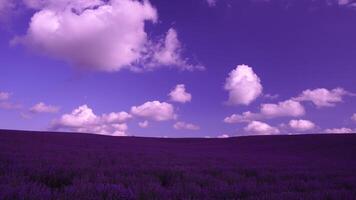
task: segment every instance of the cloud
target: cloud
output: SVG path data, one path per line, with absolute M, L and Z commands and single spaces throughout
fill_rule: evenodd
M 128 117 L 124 118 L 116 117 L 117 116 L 122 116 L 126 114 L 120 113 L 102 114 L 104 115 L 99 116 L 94 113 L 93 110 L 86 105 L 82 105 L 76 109 L 71 112 L 70 114 L 66 114 L 62 115 L 59 119 L 53 121 L 51 129 L 56 130 L 76 132 L 92 133 L 96 134 L 116 136 L 125 136 L 128 129 L 128 127 L 124 120 L 128 120 Z M 116 116 L 112 118 L 111 116 Z
M 149 126 L 149 122 L 146 120 L 142 122 L 140 122 L 138 123 L 139 127 L 143 128 L 147 128 Z
M 252 102 L 259 96 L 262 94 L 263 87 L 262 87 L 260 79 L 254 72 L 252 68 L 246 65 L 238 65 L 235 69 L 231 71 L 225 83 L 225 88 L 229 93 L 228 104 L 235 105 L 248 105 Z
M 336 103 L 339 103 L 343 101 L 343 96 L 348 95 L 354 96 L 355 95 L 347 91 L 342 88 L 337 88 L 330 90 L 323 88 L 318 88 L 313 90 L 308 89 L 302 92 L 299 96 L 294 98 L 294 100 L 299 101 L 310 101 L 318 107 L 332 107 L 336 105 Z
M 249 111 L 242 113 L 242 115 L 237 114 L 233 114 L 230 116 L 225 118 L 224 121 L 225 123 L 229 123 L 231 124 L 236 123 L 240 123 L 249 122 L 256 119 L 261 118 L 261 115 L 256 113 L 253 113 Z
M 6 92 L 0 92 L 0 101 L 7 100 L 10 98 L 11 94 Z
M 343 127 L 341 128 L 337 128 L 327 129 L 323 132 L 328 133 L 342 134 L 347 133 L 356 133 L 356 132 L 355 128 L 354 130 L 350 128 L 347 128 Z
M 289 116 L 296 117 L 301 116 L 305 114 L 305 110 L 303 106 L 298 102 L 293 100 L 287 100 L 285 101 L 280 102 L 277 104 L 270 104 L 272 103 L 266 104 L 262 104 L 261 107 L 260 111 L 262 115 L 267 117 L 270 118 L 280 117 Z
M 247 133 L 251 134 L 260 135 L 271 135 L 278 134 L 280 133 L 279 129 L 271 126 L 263 122 L 257 121 L 253 121 L 249 123 L 244 129 Z
M 206 0 L 206 1 L 210 7 L 212 7 L 216 6 L 217 0 Z
M 280 117 L 297 117 L 301 116 L 305 114 L 305 110 L 303 106 L 298 102 L 293 100 L 288 100 L 280 102 L 276 104 L 268 103 L 270 104 L 261 104 L 260 111 L 259 113 L 255 113 L 248 111 L 241 114 L 234 114 L 230 116 L 225 118 L 224 121 L 226 123 L 241 123 L 250 122 L 255 120 L 268 119 Z
M 50 105 L 46 105 L 45 103 L 41 102 L 35 105 L 30 108 L 30 112 L 35 113 L 57 113 L 59 111 L 59 107 Z
M 38 0 L 25 0 L 25 5 L 36 10 L 36 12 L 32 17 L 26 35 L 14 38 L 11 44 L 22 44 L 41 53 L 70 63 L 83 69 L 97 70 L 110 72 L 125 69 L 130 69 L 134 71 L 141 71 L 146 69 L 152 69 L 164 65 L 174 66 L 183 70 L 194 70 L 196 66 L 188 64 L 187 60 L 181 56 L 182 49 L 175 30 L 170 28 L 163 42 L 157 42 L 151 41 L 145 30 L 145 26 L 147 22 L 156 23 L 158 19 L 158 15 L 157 11 L 148 1 L 126 0 L 63 0 L 59 1 L 51 0 L 46 1 Z
M 183 122 L 179 121 L 181 122 L 177 122 L 173 125 L 174 129 L 179 130 L 191 130 L 196 131 L 194 130 L 199 130 L 200 128 L 199 126 L 194 124 Z
M 315 128 L 315 124 L 312 122 L 308 120 L 290 120 L 289 123 L 289 127 L 297 131 L 304 131 L 311 130 Z
M 351 117 L 351 119 L 352 121 L 356 122 L 356 113 L 354 113 Z
M 173 105 L 165 102 L 154 101 L 150 101 L 138 106 L 133 106 L 131 109 L 131 115 L 132 113 L 135 117 L 136 116 L 157 121 L 164 121 L 171 120 L 176 118 L 176 116 Z
M 122 111 L 120 112 L 116 112 L 118 113 L 112 112 L 108 114 L 103 114 L 102 118 L 107 122 L 112 123 L 122 123 L 127 121 L 132 118 L 132 115 L 126 112 Z
M 156 68 L 160 66 L 174 66 L 182 70 L 186 70 L 190 71 L 197 70 L 205 70 L 205 67 L 201 65 L 193 65 L 188 63 L 188 60 L 182 57 L 182 53 L 183 49 L 182 49 L 180 41 L 178 39 L 178 34 L 176 30 L 172 28 L 170 28 L 167 33 L 164 40 L 157 43 L 153 48 L 152 56 L 151 61 L 150 61 L 144 64 L 147 69 Z
M 172 101 L 183 103 L 190 102 L 192 98 L 192 95 L 190 93 L 186 92 L 186 89 L 184 84 L 178 84 L 169 94 L 171 102 Z
M 217 138 L 227 138 L 231 137 L 227 134 L 224 134 L 217 136 Z M 210 137 L 209 136 L 209 138 L 210 138 Z

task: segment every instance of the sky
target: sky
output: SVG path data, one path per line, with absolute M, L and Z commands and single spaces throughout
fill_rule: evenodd
M 177 1 L 155 0 L 146 1 L 118 0 L 0 0 L 0 129 L 81 132 L 115 136 L 176 137 L 216 137 L 223 138 L 235 136 L 324 133 L 356 133 L 356 4 L 349 0 L 191 0 Z

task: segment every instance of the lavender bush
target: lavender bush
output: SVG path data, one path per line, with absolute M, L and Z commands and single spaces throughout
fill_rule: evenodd
M 38 133 L 7 131 L 0 131 L 0 199 L 27 199 L 31 200 L 52 199 L 121 199 L 125 200 L 146 199 L 182 200 L 205 199 L 220 199 L 225 200 L 243 199 L 254 200 L 287 199 L 293 200 L 308 199 L 356 199 L 356 135 L 316 135 L 294 136 L 267 136 L 218 139 L 161 139 L 130 137 L 121 138 L 71 133 Z

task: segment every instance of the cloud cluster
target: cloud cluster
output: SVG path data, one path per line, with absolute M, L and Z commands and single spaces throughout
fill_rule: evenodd
M 235 69 L 230 72 L 226 80 L 224 89 L 228 91 L 229 95 L 228 104 L 235 105 L 248 105 L 252 102 L 259 96 L 262 94 L 263 87 L 262 87 L 260 79 L 254 72 L 252 68 L 246 65 L 238 65 Z
M 46 105 L 45 103 L 41 102 L 39 103 L 38 103 L 31 107 L 30 110 L 31 113 L 57 113 L 59 111 L 59 107 L 51 105 Z
M 293 100 L 285 100 L 287 101 L 282 101 L 275 104 L 267 103 L 269 104 L 261 104 L 260 111 L 259 113 L 254 113 L 249 111 L 245 112 L 244 111 L 241 115 L 237 114 L 234 114 L 230 116 L 225 118 L 224 121 L 226 123 L 239 123 L 250 122 L 254 120 L 268 119 L 280 117 L 297 117 L 301 116 L 305 114 L 305 110 L 303 106 L 298 102 Z
M 180 121 L 178 122 L 177 122 L 173 125 L 174 129 L 179 130 L 194 130 L 192 131 L 198 130 L 201 128 L 197 125 L 190 123 Z
M 171 101 L 180 102 L 178 103 L 183 103 L 190 102 L 192 98 L 192 95 L 186 91 L 185 85 L 183 84 L 179 84 L 169 93 L 170 99 Z
M 280 132 L 278 128 L 269 125 L 269 124 L 259 121 L 251 121 L 244 129 L 248 134 L 263 135 L 272 135 L 279 134 Z
M 175 29 L 169 29 L 164 41 L 155 43 L 149 39 L 145 29 L 145 24 L 148 22 L 155 23 L 158 19 L 157 11 L 148 1 L 126 0 L 63 0 L 59 1 L 51 0 L 46 1 L 40 0 L 25 0 L 25 5 L 38 11 L 33 15 L 25 36 L 17 37 L 11 42 L 14 44 L 22 44 L 37 51 L 55 58 L 66 61 L 76 66 L 86 69 L 105 71 L 118 71 L 125 68 L 138 71 L 143 70 L 147 67 L 151 69 L 160 66 L 173 66 L 183 70 L 193 70 L 196 66 L 188 64 L 186 60 L 181 55 L 181 46 L 176 33 Z
M 289 123 L 289 127 L 297 131 L 306 131 L 311 130 L 315 128 L 315 124 L 312 122 L 308 120 L 304 120 L 300 119 L 301 120 L 290 120 Z
M 294 100 L 299 101 L 310 101 L 318 107 L 332 107 L 336 105 L 336 103 L 339 103 L 343 101 L 343 96 L 348 95 L 355 95 L 347 91 L 342 88 L 337 88 L 330 90 L 323 88 L 318 88 L 313 90 L 308 89 L 304 91 L 297 97 L 293 98 Z
M 63 114 L 59 119 L 52 121 L 52 129 L 55 130 L 77 132 L 93 133 L 98 134 L 116 136 L 123 136 L 127 135 L 126 132 L 128 128 L 126 121 L 131 118 L 130 114 L 122 112 L 118 113 L 102 114 L 104 115 L 99 116 L 94 113 L 93 110 L 86 105 L 82 105 L 68 114 Z
M 323 132 L 328 133 L 340 134 L 351 133 L 356 133 L 356 129 L 354 129 L 342 127 L 343 128 L 337 128 L 327 129 Z
M 174 119 L 178 116 L 175 113 L 174 106 L 171 104 L 165 102 L 155 101 L 149 101 L 139 106 L 135 106 L 131 107 L 131 114 L 135 116 L 152 120 L 157 121 L 165 121 Z

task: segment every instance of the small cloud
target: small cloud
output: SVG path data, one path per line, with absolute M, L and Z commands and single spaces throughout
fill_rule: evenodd
M 227 138 L 231 137 L 227 134 L 224 134 L 217 136 L 217 138 Z
M 172 28 L 170 28 L 167 33 L 164 40 L 154 46 L 153 51 L 152 61 L 144 64 L 146 65 L 145 66 L 149 68 L 156 68 L 160 66 L 174 66 L 179 69 L 184 70 L 192 71 L 195 70 L 205 70 L 204 66 L 198 65 L 193 65 L 189 63 L 188 63 L 187 59 L 183 58 L 182 55 L 182 49 L 180 41 L 178 39 L 178 34 L 176 30 Z
M 296 117 L 301 116 L 305 114 L 305 110 L 303 106 L 298 102 L 293 100 L 285 100 L 287 101 L 283 101 L 276 104 L 270 104 L 272 103 L 266 104 L 262 104 L 261 106 L 261 110 L 260 110 L 262 115 L 267 117 L 270 118 L 280 117 L 289 116 Z
M 271 126 L 268 124 L 263 122 L 257 121 L 253 121 L 249 123 L 244 129 L 247 133 L 257 135 L 272 135 L 279 134 L 280 132 L 278 128 Z
M 163 121 L 172 120 L 176 118 L 177 117 L 174 110 L 174 106 L 171 104 L 164 102 L 154 101 L 150 101 L 138 106 L 133 106 L 131 109 L 131 114 L 135 116 L 153 120 L 158 121 Z
M 288 100 L 280 102 L 276 104 L 268 103 L 270 104 L 261 104 L 260 112 L 259 113 L 255 113 L 248 111 L 241 114 L 234 114 L 230 116 L 225 118 L 224 121 L 226 123 L 243 123 L 250 122 L 255 120 L 268 119 L 280 117 L 297 117 L 301 116 L 305 114 L 305 110 L 303 106 L 299 102 L 292 100 Z
M 328 133 L 340 134 L 351 133 L 356 133 L 356 132 L 355 128 L 354 130 L 350 128 L 347 128 L 343 127 L 341 128 L 337 128 L 327 129 L 323 132 Z
M 249 122 L 253 120 L 255 120 L 261 117 L 261 115 L 256 113 L 253 113 L 249 111 L 242 113 L 242 115 L 237 114 L 233 114 L 230 116 L 225 118 L 224 121 L 226 123 L 231 123 L 229 124 L 238 123 L 242 123 Z
M 298 101 L 310 101 L 318 107 L 318 108 L 323 107 L 332 107 L 336 105 L 336 103 L 339 103 L 343 101 L 343 96 L 350 95 L 348 96 L 352 96 L 356 95 L 352 93 L 347 91 L 342 88 L 337 88 L 330 90 L 323 88 L 319 88 L 312 90 L 308 89 L 304 91 L 297 97 L 293 98 L 293 100 Z
M 149 126 L 149 122 L 146 120 L 142 122 L 140 122 L 138 123 L 139 127 L 143 128 L 147 128 Z
M 289 127 L 297 131 L 306 131 L 311 130 L 315 128 L 315 124 L 312 122 L 308 120 L 304 120 L 300 119 L 301 120 L 290 120 L 289 123 Z
M 179 130 L 191 130 L 196 131 L 194 130 L 199 130 L 200 128 L 199 126 L 191 123 L 181 122 L 182 121 L 178 122 L 177 122 L 173 125 L 174 129 Z
M 120 112 L 112 112 L 108 114 L 103 114 L 102 118 L 107 122 L 112 123 L 120 123 L 125 122 L 132 118 L 132 115 L 126 112 L 122 111 Z
M 262 87 L 260 79 L 254 72 L 252 68 L 246 65 L 238 65 L 235 69 L 231 71 L 227 79 L 226 80 L 224 89 L 229 92 L 229 98 L 227 103 L 231 105 L 248 105 L 253 102 L 256 98 L 262 94 L 263 87 Z
M 192 95 L 190 93 L 186 92 L 186 89 L 184 84 L 179 84 L 169 93 L 170 99 L 171 101 L 180 102 L 178 103 L 183 103 L 190 102 L 192 98 Z
M 46 105 L 45 103 L 41 102 L 31 107 L 30 110 L 31 113 L 57 113 L 59 111 L 59 107 L 51 105 Z

